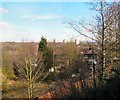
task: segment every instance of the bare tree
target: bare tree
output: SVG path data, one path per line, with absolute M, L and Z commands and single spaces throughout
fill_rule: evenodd
M 43 66 L 43 62 L 42 57 L 39 52 L 38 54 L 36 48 L 36 47 L 34 43 L 22 43 L 24 44 L 20 44 L 20 48 L 17 49 L 18 53 L 17 54 L 14 58 L 15 58 L 13 62 L 13 65 L 16 72 L 17 70 L 18 74 L 18 78 L 20 75 L 20 78 L 24 80 L 27 84 L 27 92 L 28 98 L 33 98 L 35 86 L 36 81 L 37 82 L 41 82 L 48 76 L 49 72 L 44 72 L 45 70 Z
M 15 63 L 15 65 L 14 65 L 16 69 L 17 69 L 20 74 L 21 76 L 22 74 L 22 77 L 26 79 L 27 85 L 28 91 L 27 89 L 28 98 L 33 98 L 33 91 L 35 87 L 35 82 L 37 81 L 41 82 L 47 77 L 49 73 L 48 73 L 44 75 L 44 70 L 42 66 L 43 66 L 43 62 L 40 61 L 42 60 L 31 59 L 27 59 L 25 58 L 24 62 L 20 61 L 19 62 L 21 63 Z M 41 78 L 40 79 L 40 80 L 37 79 Z
M 90 23 L 86 25 L 82 22 L 78 21 L 69 21 L 67 24 L 81 35 L 85 36 L 85 37 L 94 41 L 94 43 L 96 43 L 98 47 L 97 50 L 100 60 L 99 58 L 99 64 L 101 67 L 101 78 L 103 84 L 103 79 L 105 76 L 105 71 L 107 60 L 105 59 L 109 59 L 106 57 L 108 56 L 111 49 L 113 48 L 117 41 L 118 40 L 114 39 L 115 37 L 114 33 L 116 32 L 114 27 L 119 24 L 118 23 L 116 20 L 116 18 L 118 10 L 116 12 L 115 8 L 116 10 L 116 5 L 113 4 L 115 3 L 110 4 L 105 2 L 97 2 L 92 5 L 92 10 L 93 10 L 97 11 L 97 15 L 98 14 L 95 19 L 96 24 L 94 23 L 92 24 Z M 83 28 L 89 32 L 90 33 L 92 33 L 92 37 L 83 33 L 81 29 Z M 93 66 L 94 71 L 93 75 L 95 76 L 95 70 L 96 70 L 94 66 Z M 97 49 L 94 47 L 92 47 L 93 50 Z M 117 24 L 115 25 L 116 21 L 117 22 Z M 110 32 L 113 31 L 113 33 Z M 111 40 L 111 41 L 108 40 L 112 39 Z M 111 29 L 112 27 L 112 31 Z

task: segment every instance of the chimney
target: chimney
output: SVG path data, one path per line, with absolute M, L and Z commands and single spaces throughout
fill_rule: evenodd
M 63 43 L 65 43 L 65 39 L 63 39 Z
M 75 46 L 77 44 L 77 40 L 75 38 Z
M 56 41 L 54 38 L 53 42 L 55 43 Z

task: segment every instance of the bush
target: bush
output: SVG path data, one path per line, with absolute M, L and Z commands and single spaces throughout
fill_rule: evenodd
M 3 74 L 2 77 L 2 92 L 7 92 L 9 88 L 8 89 L 7 79 L 7 75 Z
M 11 66 L 9 66 L 6 70 L 6 72 L 8 79 L 16 80 L 17 78 L 14 73 L 13 67 Z
M 120 95 L 120 90 L 119 92 L 120 88 L 120 77 L 116 77 L 109 79 L 109 81 L 105 84 L 100 86 L 95 89 L 93 88 L 88 88 L 84 90 L 86 91 L 78 92 L 78 89 L 70 90 L 72 91 L 71 94 L 70 94 L 65 97 L 70 98 L 83 98 L 87 100 L 95 100 L 93 99 L 97 100 L 95 99 L 100 100 L 104 100 L 102 99 L 107 100 L 111 99 L 114 100 L 119 100 L 120 96 L 119 93 Z M 85 95 L 82 95 L 83 94 Z
M 45 82 L 55 81 L 55 77 L 54 73 L 49 73 L 49 75 L 44 79 L 44 83 Z M 41 78 L 41 77 L 40 76 L 40 78 Z

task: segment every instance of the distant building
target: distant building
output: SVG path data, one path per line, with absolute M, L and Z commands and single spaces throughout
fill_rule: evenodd
M 85 62 L 89 65 L 92 65 L 93 63 L 96 64 L 97 62 L 97 53 L 96 53 L 94 49 L 94 51 L 90 48 L 91 49 L 86 48 L 85 50 L 85 47 L 82 51 L 83 53 Z
M 84 62 L 84 66 L 88 67 L 88 69 L 91 69 L 89 70 L 93 72 L 93 66 L 96 66 L 97 64 L 97 53 L 96 53 L 94 49 L 94 51 L 90 48 L 85 48 L 81 51 L 83 52 Z

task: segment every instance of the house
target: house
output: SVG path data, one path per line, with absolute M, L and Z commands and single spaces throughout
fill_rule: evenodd
M 92 48 L 83 48 L 82 50 L 84 58 L 84 60 L 88 65 L 92 65 L 93 63 L 96 64 L 97 64 L 97 55 L 96 51 L 91 49 Z

